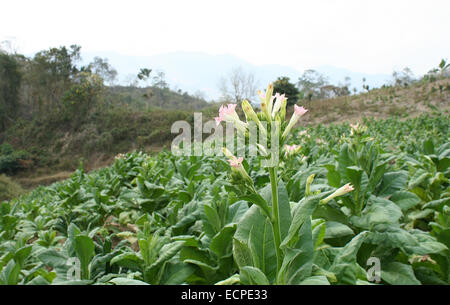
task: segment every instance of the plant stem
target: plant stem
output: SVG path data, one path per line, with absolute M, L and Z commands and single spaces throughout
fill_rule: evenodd
M 276 250 L 277 262 L 277 275 L 281 268 L 282 262 L 282 253 L 280 247 L 281 241 L 280 222 L 279 215 L 278 196 L 277 173 L 277 169 L 278 168 L 274 167 L 269 168 L 271 186 L 272 190 L 272 211 L 273 217 L 272 224 L 275 246 Z

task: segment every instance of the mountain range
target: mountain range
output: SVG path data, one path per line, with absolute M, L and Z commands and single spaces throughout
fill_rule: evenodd
M 269 65 L 254 65 L 243 59 L 229 54 L 214 55 L 198 52 L 173 52 L 149 56 L 136 56 L 124 55 L 112 52 L 82 52 L 83 62 L 88 63 L 96 56 L 103 58 L 107 58 L 109 63 L 118 71 L 118 84 L 125 84 L 135 77 L 141 68 L 149 68 L 153 71 L 164 71 L 166 81 L 172 89 L 180 89 L 191 94 L 197 94 L 201 92 L 207 100 L 218 100 L 221 95 L 219 88 L 220 79 L 227 76 L 233 68 L 240 67 L 246 72 L 250 72 L 254 74 L 260 88 L 263 89 L 269 83 L 281 76 L 287 76 L 295 83 L 304 72 L 291 67 L 273 64 Z M 309 67 L 326 76 L 331 84 L 343 83 L 346 76 L 351 77 L 351 89 L 356 88 L 359 92 L 362 87 L 362 79 L 366 78 L 366 83 L 370 88 L 379 87 L 390 81 L 392 75 L 384 74 L 369 74 L 353 71 L 343 68 L 330 66 Z

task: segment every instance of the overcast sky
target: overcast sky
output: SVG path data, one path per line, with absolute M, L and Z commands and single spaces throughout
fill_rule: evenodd
M 7 0 L 2 2 L 0 13 L 0 41 L 13 38 L 20 53 L 31 53 L 54 46 L 77 44 L 82 46 L 82 51 L 111 51 L 128 55 L 151 55 L 175 51 L 198 51 L 214 54 L 228 53 L 242 58 L 254 64 L 282 64 L 301 70 L 322 65 L 330 65 L 367 73 L 389 73 L 407 66 L 416 74 L 422 74 L 438 64 L 441 58 L 450 59 L 450 0 L 354 0 L 262 1 L 232 0 L 216 1 L 212 0 L 158 1 L 103 1 L 97 0 L 59 1 L 41 0 L 37 1 Z

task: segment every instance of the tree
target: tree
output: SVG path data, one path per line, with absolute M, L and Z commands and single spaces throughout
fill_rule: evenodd
M 28 61 L 26 79 L 27 86 L 30 91 L 29 95 L 31 99 L 31 104 L 38 105 L 42 111 L 47 111 L 51 109 L 61 109 L 60 101 L 63 93 L 70 89 L 77 76 L 80 71 L 77 66 L 77 62 L 81 59 L 80 52 L 81 46 L 73 45 L 68 48 L 64 46 L 59 48 L 51 48 L 37 53 L 32 60 Z
M 161 89 L 165 89 L 168 88 L 168 84 L 165 79 L 165 73 L 162 71 L 157 71 L 155 76 L 152 79 L 152 85 Z
M 275 93 L 286 94 L 284 95 L 288 98 L 287 100 L 287 104 L 289 105 L 293 105 L 298 101 L 300 92 L 296 86 L 292 83 L 290 82 L 290 78 L 288 77 L 278 77 L 276 81 L 273 82 L 274 90 Z
M 9 55 L 0 51 L 0 131 L 5 129 L 8 121 L 12 121 L 17 113 L 19 102 L 19 89 L 21 85 L 22 76 L 19 64 L 14 55 Z
M 369 91 L 370 88 L 369 85 L 366 84 L 366 79 L 364 76 L 362 79 L 362 88 L 365 90 Z
M 150 75 L 152 71 L 152 69 L 145 68 L 141 68 L 139 74 L 138 72 L 137 78 L 142 81 L 146 84 L 148 79 L 150 78 Z
M 225 101 L 231 101 L 235 103 L 238 103 L 245 99 L 249 100 L 251 102 L 255 100 L 256 93 L 258 85 L 258 82 L 255 78 L 254 74 L 250 72 L 245 72 L 241 66 L 233 68 L 226 77 L 221 77 L 219 84 L 219 89 L 222 95 L 221 99 Z
M 328 84 L 327 78 L 318 72 L 310 69 L 311 70 L 306 70 L 303 74 L 299 79 L 297 84 L 303 98 L 309 100 L 315 99 L 322 98 L 320 88 Z
M 111 85 L 113 85 L 118 73 L 117 72 L 108 62 L 108 59 L 103 59 L 99 57 L 94 57 L 94 60 L 87 66 L 87 70 L 92 72 L 93 73 L 98 75 L 107 83 Z
M 424 80 L 432 81 L 436 80 L 436 78 L 446 77 L 450 76 L 450 63 L 446 63 L 448 62 L 444 59 L 441 59 L 441 60 L 437 68 L 434 68 L 429 71 L 425 76 L 424 74 Z
M 413 83 L 414 81 L 414 76 L 410 68 L 406 67 L 401 71 L 399 73 L 398 71 L 394 71 L 392 75 L 394 79 L 394 85 L 397 86 L 402 86 L 406 87 Z
M 96 104 L 99 96 L 104 88 L 103 79 L 97 74 L 92 73 L 88 71 L 80 72 L 78 80 L 74 83 L 72 87 L 63 94 L 62 99 L 63 110 L 62 113 L 66 119 L 70 119 L 72 122 L 72 127 L 75 128 L 81 124 L 89 112 Z
M 193 93 L 193 97 L 194 97 L 201 100 L 206 100 L 206 96 L 205 92 L 204 92 L 200 90 L 196 90 L 194 94 Z

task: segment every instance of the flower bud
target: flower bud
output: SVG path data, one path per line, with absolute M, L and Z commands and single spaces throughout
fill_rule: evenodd
M 306 184 L 306 186 L 305 192 L 306 196 L 312 195 L 311 194 L 310 188 L 313 181 L 315 177 L 315 174 L 310 175 L 307 179 Z
M 348 183 L 338 189 L 333 193 L 321 201 L 322 204 L 325 204 L 331 200 L 337 197 L 342 196 L 354 190 L 354 187 Z

